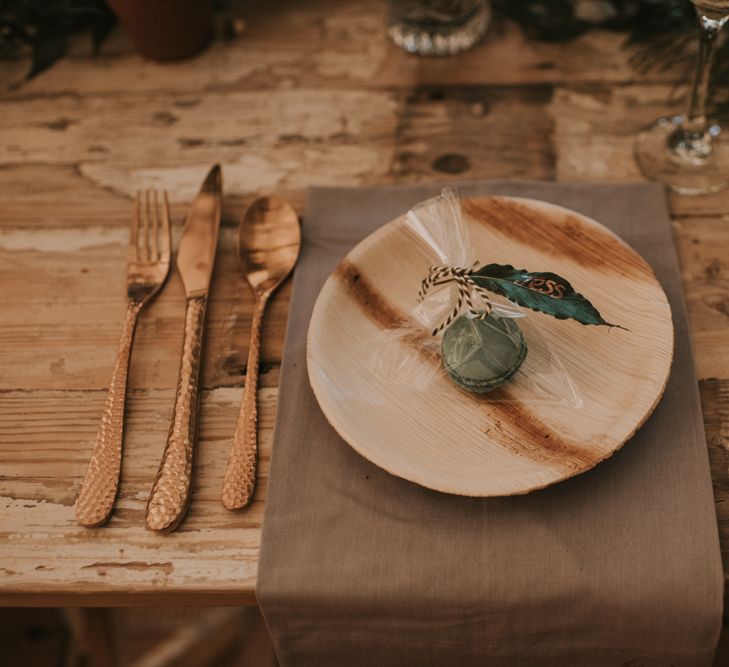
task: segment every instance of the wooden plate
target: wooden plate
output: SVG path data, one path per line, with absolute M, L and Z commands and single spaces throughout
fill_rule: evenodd
M 463 391 L 444 377 L 437 378 L 436 385 L 426 392 L 388 381 L 372 371 L 371 352 L 382 340 L 382 331 L 397 324 L 415 307 L 420 280 L 436 258 L 405 224 L 405 216 L 388 223 L 357 245 L 328 279 L 317 300 L 309 327 L 307 355 L 310 382 L 325 416 L 345 441 L 364 457 L 393 474 L 437 491 L 470 496 L 501 496 L 527 493 L 588 470 L 620 448 L 646 420 L 660 399 L 668 379 L 673 353 L 673 327 L 668 300 L 648 264 L 617 236 L 598 223 L 572 211 L 540 201 L 497 197 L 464 200 L 463 207 L 481 263 L 507 263 L 534 271 L 546 270 L 561 274 L 592 301 L 607 321 L 626 326 L 630 331 L 583 325 L 532 313 L 581 394 L 582 405 L 534 403 L 525 391 L 521 396 L 509 385 L 503 385 L 508 400 L 491 400 Z M 421 354 L 418 363 L 438 363 Z

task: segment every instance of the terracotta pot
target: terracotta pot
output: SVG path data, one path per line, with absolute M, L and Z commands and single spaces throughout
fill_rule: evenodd
M 107 0 L 110 6 L 142 55 L 150 59 L 160 61 L 178 60 L 196 55 L 208 45 L 212 37 L 212 0 Z

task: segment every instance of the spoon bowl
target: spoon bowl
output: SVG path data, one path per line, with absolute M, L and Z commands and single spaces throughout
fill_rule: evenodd
M 255 294 L 275 290 L 292 270 L 298 258 L 301 241 L 300 227 L 297 214 L 288 202 L 280 198 L 271 196 L 256 199 L 246 212 L 240 224 L 238 237 L 239 259 L 242 270 Z

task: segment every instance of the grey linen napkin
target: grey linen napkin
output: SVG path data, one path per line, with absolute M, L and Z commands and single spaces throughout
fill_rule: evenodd
M 653 184 L 579 185 L 526 182 L 480 182 L 459 185 L 463 196 L 498 194 L 531 197 L 567 206 L 603 222 L 630 243 L 653 267 L 671 302 L 677 334 L 676 358 L 666 393 L 652 417 L 625 448 L 593 470 L 541 491 L 513 498 L 473 499 L 439 494 L 387 474 L 356 454 L 326 421 L 309 386 L 306 367 L 306 333 L 313 305 L 324 280 L 352 246 L 382 224 L 439 191 L 437 184 L 369 189 L 314 189 L 310 193 L 303 225 L 304 245 L 295 276 L 280 383 L 281 387 L 256 591 L 282 666 L 581 665 L 710 665 L 720 628 L 724 584 L 706 445 L 677 262 L 663 191 Z

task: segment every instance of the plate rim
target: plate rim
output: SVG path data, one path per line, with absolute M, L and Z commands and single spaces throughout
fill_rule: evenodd
M 316 298 L 307 328 L 306 349 L 307 376 L 319 408 L 329 424 L 346 444 L 369 463 L 402 480 L 442 494 L 473 498 L 501 498 L 521 496 L 545 489 L 588 472 L 613 456 L 625 446 L 645 424 L 655 411 L 662 399 L 672 373 L 675 356 L 676 329 L 673 317 L 673 309 L 666 293 L 654 270 L 641 254 L 616 233 L 595 219 L 577 211 L 551 202 L 527 197 L 498 195 L 463 197 L 461 201 L 492 199 L 514 201 L 539 208 L 549 208 L 577 216 L 584 222 L 610 235 L 638 257 L 648 269 L 668 309 L 667 316 L 670 323 L 670 350 L 660 387 L 653 402 L 622 441 L 604 455 L 579 470 L 568 470 L 544 483 L 506 493 L 472 493 L 457 489 L 434 485 L 409 477 L 387 465 L 375 461 L 356 444 L 356 438 L 345 437 L 345 431 L 338 419 L 325 408 L 312 368 L 312 329 L 316 320 L 315 316 L 321 305 L 324 293 L 334 288 L 334 276 L 339 268 L 358 247 L 366 242 L 370 243 L 406 218 L 406 212 L 382 224 L 350 248 L 327 277 Z

